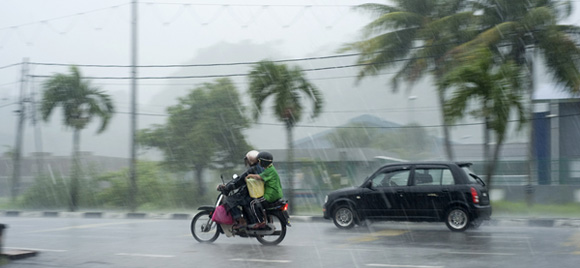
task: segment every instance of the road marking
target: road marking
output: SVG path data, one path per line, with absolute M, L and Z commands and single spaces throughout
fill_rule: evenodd
M 349 241 L 361 243 L 362 242 L 368 242 L 377 240 L 381 237 L 398 236 L 399 236 L 408 232 L 409 231 L 403 230 L 382 230 L 384 231 L 373 232 L 367 235 L 351 238 L 348 239 Z
M 471 255 L 492 255 L 509 256 L 513 256 L 518 254 L 512 253 L 495 253 L 477 252 L 443 252 L 449 254 L 454 254 Z
M 120 256 L 124 256 L 139 257 L 144 257 L 161 258 L 172 258 L 176 256 L 172 255 L 164 255 L 148 254 L 130 253 L 118 253 L 114 255 Z
M 366 264 L 366 266 L 377 267 L 390 267 L 409 268 L 442 268 L 445 266 L 435 266 L 417 265 L 403 265 L 385 264 Z
M 31 248 L 13 247 L 4 247 L 5 249 L 20 250 L 40 251 L 51 252 L 67 252 L 68 250 L 51 249 L 47 249 Z
M 502 239 L 529 239 L 532 237 L 524 236 L 469 236 L 472 238 L 485 238 Z
M 275 260 L 257 259 L 251 259 L 233 258 L 235 259 L 230 259 L 230 261 L 238 261 L 251 262 L 255 262 L 272 263 L 290 263 L 293 261 L 287 260 Z

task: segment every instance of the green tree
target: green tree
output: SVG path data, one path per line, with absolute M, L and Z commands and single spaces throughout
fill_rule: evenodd
M 110 96 L 97 88 L 92 86 L 89 81 L 83 79 L 80 72 L 76 66 L 70 66 L 70 74 L 56 74 L 49 78 L 43 85 L 44 90 L 41 107 L 42 120 L 47 121 L 55 109 L 60 106 L 63 112 L 63 123 L 65 126 L 73 129 L 73 146 L 72 169 L 69 186 L 70 190 L 69 210 L 74 212 L 77 208 L 78 202 L 79 178 L 81 175 L 79 160 L 80 144 L 80 131 L 87 127 L 94 118 L 98 118 L 102 121 L 96 133 L 102 133 L 106 128 L 114 112 L 114 106 Z
M 533 111 L 532 99 L 535 89 L 533 74 L 535 55 L 541 55 L 545 62 L 546 74 L 552 77 L 555 82 L 563 86 L 569 92 L 576 94 L 580 92 L 580 82 L 579 61 L 580 53 L 579 38 L 580 28 L 573 25 L 559 24 L 559 21 L 570 16 L 572 6 L 571 1 L 549 0 L 478 0 L 475 8 L 483 12 L 480 17 L 481 31 L 477 36 L 470 41 L 454 49 L 451 54 L 461 55 L 484 48 L 489 49 L 505 62 L 510 61 L 519 66 L 526 75 L 525 80 L 529 90 L 526 95 L 530 98 L 527 112 L 532 119 Z M 534 158 L 532 154 L 532 126 L 528 130 L 528 184 L 531 185 L 534 166 Z M 531 191 L 527 191 L 527 201 L 530 206 L 532 201 Z
M 315 86 L 308 81 L 299 67 L 290 68 L 286 65 L 282 64 L 277 64 L 270 61 L 260 61 L 251 71 L 249 77 L 250 81 L 249 92 L 254 105 L 254 118 L 257 120 L 261 114 L 264 104 L 267 99 L 273 99 L 273 106 L 274 114 L 278 120 L 285 124 L 287 137 L 288 185 L 289 202 L 293 204 L 294 195 L 293 184 L 294 186 L 293 161 L 293 139 L 292 132 L 295 124 L 301 120 L 304 110 L 304 106 L 302 103 L 302 95 L 312 101 L 312 117 L 314 118 L 318 116 L 322 109 L 323 102 L 322 95 Z
M 157 125 L 152 128 L 140 130 L 138 134 L 138 141 L 144 146 L 156 148 L 162 151 L 164 155 L 163 165 L 174 171 L 194 171 L 200 197 L 206 194 L 206 189 L 203 181 L 202 172 L 207 168 L 222 168 L 226 169 L 236 167 L 241 161 L 242 157 L 250 148 L 242 132 L 249 126 L 249 119 L 245 116 L 244 109 L 241 103 L 239 94 L 230 79 L 217 79 L 214 83 L 206 83 L 194 89 L 186 96 L 178 99 L 178 104 L 168 108 L 169 118 L 165 125 Z
M 466 56 L 460 65 L 445 75 L 440 83 L 443 88 L 452 86 L 456 88 L 452 96 L 447 102 L 445 108 L 445 115 L 451 123 L 468 115 L 484 120 L 484 153 L 486 160 L 486 171 L 488 184 L 491 186 L 501 147 L 504 142 L 512 112 L 516 113 L 519 119 L 518 127 L 519 131 L 526 120 L 526 114 L 522 96 L 523 90 L 520 70 L 517 65 L 510 61 L 499 65 L 493 63 L 495 59 L 490 51 L 484 48 Z M 490 153 L 490 131 L 494 133 L 496 143 L 492 157 Z
M 474 17 L 473 12 L 468 9 L 467 0 L 393 0 L 393 5 L 387 5 L 371 3 L 358 6 L 357 9 L 370 13 L 376 18 L 363 28 L 363 40 L 346 45 L 343 50 L 353 50 L 361 52 L 357 63 L 362 66 L 358 76 L 359 80 L 367 76 L 378 75 L 381 70 L 391 68 L 397 68 L 398 70 L 392 81 L 394 90 L 397 90 L 399 79 L 413 83 L 427 73 L 432 73 L 437 80 L 446 72 L 449 61 L 445 60 L 449 51 L 461 43 L 470 40 L 475 34 L 475 28 L 471 27 Z M 443 130 L 446 153 L 448 159 L 453 159 L 453 152 L 451 147 L 449 127 L 445 124 Z M 445 90 L 438 90 L 438 99 L 442 118 L 444 123 L 445 121 L 443 109 L 445 101 Z

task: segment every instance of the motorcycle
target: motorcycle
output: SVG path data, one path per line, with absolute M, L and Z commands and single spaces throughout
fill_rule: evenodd
M 199 212 L 193 218 L 191 224 L 191 233 L 196 240 L 201 243 L 211 243 L 218 239 L 220 234 L 224 234 L 228 237 L 255 237 L 262 245 L 276 245 L 283 241 L 286 234 L 287 227 L 291 227 L 289 220 L 288 205 L 287 201 L 281 199 L 273 203 L 268 203 L 263 206 L 266 223 L 265 228 L 253 229 L 247 227 L 235 228 L 230 224 L 219 224 L 211 219 L 217 207 L 225 203 L 227 196 L 233 194 L 234 190 L 228 194 L 226 190 L 221 190 L 214 206 L 202 206 L 198 208 Z M 223 175 L 221 178 L 223 183 Z

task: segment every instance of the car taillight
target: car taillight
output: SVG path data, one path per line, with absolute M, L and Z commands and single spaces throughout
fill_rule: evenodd
M 474 204 L 479 204 L 479 196 L 477 190 L 473 187 L 471 187 L 471 192 L 472 200 Z

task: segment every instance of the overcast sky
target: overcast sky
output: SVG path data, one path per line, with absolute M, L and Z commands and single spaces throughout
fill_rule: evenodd
M 329 60 L 318 60 L 310 58 L 338 55 L 337 49 L 345 43 L 359 40 L 360 29 L 371 20 L 369 15 L 353 11 L 352 6 L 368 2 L 351 0 L 288 1 L 254 0 L 237 1 L 219 0 L 152 0 L 139 2 L 138 17 L 138 65 L 221 64 L 239 62 L 253 62 L 265 59 L 312 59 L 287 63 L 299 65 L 305 69 L 353 64 L 355 57 L 345 57 Z M 3 0 L 0 4 L 0 125 L 0 146 L 13 146 L 16 132 L 16 111 L 21 75 L 21 65 L 11 66 L 22 62 L 25 57 L 32 63 L 47 63 L 87 65 L 131 65 L 131 1 L 127 0 Z M 428 126 L 440 124 L 436 99 L 428 78 L 413 87 L 404 86 L 399 93 L 391 93 L 389 69 L 382 75 L 355 83 L 356 68 L 339 68 L 334 70 L 306 72 L 307 76 L 322 90 L 326 100 L 324 114 L 315 120 L 306 119 L 296 131 L 297 140 L 345 123 L 350 119 L 362 114 L 369 114 L 403 125 L 413 121 Z M 95 136 L 96 124 L 83 131 L 81 149 L 101 155 L 129 157 L 129 106 L 130 86 L 129 80 L 115 79 L 92 79 L 92 83 L 113 96 L 118 111 L 107 133 Z M 152 123 L 163 123 L 166 106 L 175 104 L 175 98 L 200 83 L 210 82 L 214 79 L 158 79 L 139 80 L 138 96 L 139 128 L 147 127 Z M 50 122 L 41 124 L 36 133 L 43 138 L 41 143 L 34 139 L 32 126 L 28 123 L 25 133 L 25 152 L 44 150 L 59 155 L 70 155 L 72 131 L 62 128 L 60 117 L 53 115 Z M 247 73 L 249 65 L 234 66 L 159 68 L 139 68 L 138 75 L 144 77 L 231 75 L 241 93 L 247 90 L 246 77 L 236 75 Z M 285 148 L 286 141 L 282 126 L 267 114 L 248 133 L 250 142 L 258 148 Z M 122 67 L 81 67 L 82 74 L 87 77 L 130 77 L 130 69 Z M 30 64 L 29 75 L 44 76 L 68 71 L 66 66 Z M 478 127 L 466 127 L 454 131 L 454 139 L 466 142 L 479 142 L 481 131 Z M 36 77 L 30 80 L 26 92 L 39 92 L 42 78 Z M 440 135 L 438 128 L 429 128 L 431 134 Z

